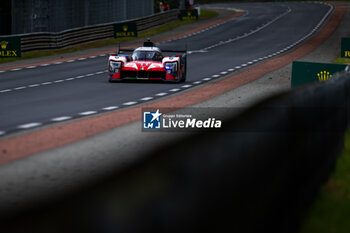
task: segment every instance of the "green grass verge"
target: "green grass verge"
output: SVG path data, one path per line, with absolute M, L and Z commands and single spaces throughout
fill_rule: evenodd
M 64 49 L 46 51 L 42 51 L 30 52 L 22 53 L 22 58 L 1 58 L 0 63 L 5 63 L 25 59 L 36 58 L 45 56 L 56 55 L 74 52 L 86 49 L 97 48 L 110 45 L 115 45 L 123 42 L 135 40 L 135 38 L 121 38 L 117 39 L 112 38 L 108 39 L 102 40 L 99 41 L 81 45 L 76 46 Z M 194 20 L 186 20 L 182 21 L 178 20 L 173 22 L 141 32 L 139 34 L 137 39 L 150 37 L 164 32 L 169 31 L 180 26 L 188 24 L 195 22 Z M 203 10 L 202 8 L 199 20 L 204 20 L 216 17 L 218 15 L 216 12 L 208 10 Z
M 201 20 L 213 18 L 218 16 L 218 13 L 217 12 L 203 9 L 201 9 L 200 12 L 199 20 L 200 18 Z
M 304 224 L 301 230 L 301 233 L 348 233 L 350 230 L 350 161 L 350 130 L 346 135 L 345 146 L 344 150 L 337 162 L 336 170 L 327 183 L 321 190 L 305 220 Z
M 350 65 L 350 58 L 343 58 L 339 57 L 333 61 L 333 63 L 338 64 L 343 64 Z
M 350 129 L 345 136 L 345 142 L 344 149 L 336 164 L 336 169 L 327 183 L 327 184 L 322 187 L 319 194 L 304 221 L 304 225 L 302 226 L 301 233 L 346 233 L 350 232 L 350 154 Z M 340 64 L 350 64 L 350 59 L 337 57 L 333 63 Z

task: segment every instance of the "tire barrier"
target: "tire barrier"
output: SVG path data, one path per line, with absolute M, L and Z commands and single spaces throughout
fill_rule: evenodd
M 27 34 L 15 35 L 21 37 L 21 42 L 22 52 L 36 51 L 41 50 L 45 50 L 60 49 L 81 44 L 92 42 L 104 39 L 113 38 L 114 36 L 114 24 L 119 23 L 135 22 L 137 26 L 138 32 L 143 31 L 153 27 L 159 26 L 170 22 L 178 19 L 178 10 L 172 10 L 137 19 L 120 22 L 116 22 L 84 27 L 67 30 L 61 32 L 55 33 L 31 33 Z
M 238 232 L 242 233 L 271 232 L 296 232 L 304 214 L 320 188 L 327 180 L 343 147 L 344 134 L 348 126 L 350 95 L 350 74 L 346 74 L 321 83 L 314 83 L 292 89 L 287 92 L 270 98 L 248 109 L 237 117 L 225 119 L 223 132 L 211 132 L 191 134 L 179 140 L 156 149 L 137 164 L 101 182 L 58 201 L 26 211 L 7 219 L 2 224 L 4 232 L 46 232 L 49 228 L 51 233 L 60 232 Z

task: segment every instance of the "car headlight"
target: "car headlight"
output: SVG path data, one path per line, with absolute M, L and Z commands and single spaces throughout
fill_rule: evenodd
M 169 63 L 164 63 L 164 67 L 166 70 L 168 74 L 172 74 L 174 77 L 176 74 L 178 69 L 177 64 L 178 66 L 177 62 L 170 62 L 172 63 L 167 62 Z
M 122 62 L 120 61 L 112 61 L 112 59 L 109 63 L 109 71 L 111 72 L 118 73 L 120 68 L 121 68 L 122 64 Z

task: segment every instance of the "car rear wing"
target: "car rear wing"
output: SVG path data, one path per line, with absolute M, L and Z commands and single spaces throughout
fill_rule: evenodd
M 127 53 L 131 53 L 135 50 L 134 49 L 128 48 L 120 48 L 120 44 L 118 44 L 118 50 L 116 54 L 119 55 L 117 54 Z M 187 54 L 187 44 L 185 50 L 170 50 L 164 49 L 166 50 L 161 49 L 162 52 L 165 53 L 176 53 Z M 150 47 L 149 45 L 148 47 Z
M 160 50 L 164 53 L 180 53 L 184 54 L 183 53 L 187 54 L 187 50 Z M 122 48 L 118 49 L 117 54 L 126 53 L 131 53 L 135 50 L 133 49 L 120 49 Z
M 117 54 L 121 54 L 119 53 L 123 52 L 131 53 L 135 50 L 133 49 L 128 48 L 122 49 L 120 48 L 120 44 L 118 44 L 118 49 Z

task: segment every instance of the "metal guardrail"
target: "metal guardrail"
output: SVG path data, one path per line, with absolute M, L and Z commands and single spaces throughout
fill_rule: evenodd
M 71 29 L 56 33 L 35 33 L 16 35 L 21 37 L 21 42 L 22 52 L 57 49 L 66 48 L 72 46 L 114 37 L 114 24 L 118 23 L 131 22 L 136 22 L 138 31 L 143 31 L 153 27 L 159 26 L 166 23 L 176 20 L 178 17 L 178 10 L 170 10 L 170 11 L 159 13 L 149 16 L 141 18 L 119 22 L 115 22 L 106 24 L 96 25 L 86 27 Z

